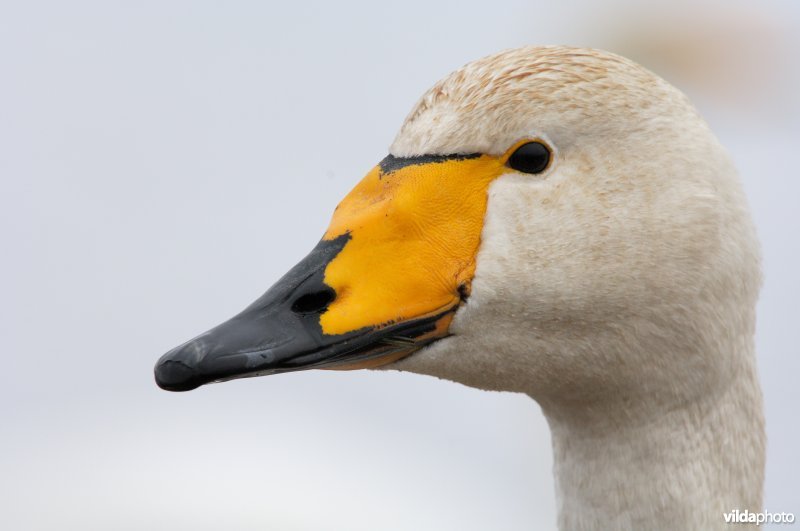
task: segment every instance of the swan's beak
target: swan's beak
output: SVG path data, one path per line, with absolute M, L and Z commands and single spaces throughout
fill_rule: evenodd
M 324 283 L 325 270 L 351 239 L 346 234 L 332 240 L 324 240 L 303 260 L 293 268 L 260 298 L 237 316 L 165 354 L 155 366 L 156 383 L 164 389 L 175 391 L 191 390 L 208 382 L 313 368 L 362 368 L 390 362 L 445 334 L 456 303 L 437 312 L 384 327 L 364 327 L 340 334 L 325 334 L 319 320 L 335 300 L 336 292 Z
M 502 160 L 484 155 L 452 155 L 399 159 L 390 156 L 373 169 L 337 208 L 328 231 L 315 249 L 254 303 L 233 318 L 162 356 L 155 366 L 156 383 L 163 389 L 182 392 L 210 382 L 313 368 L 350 369 L 374 367 L 395 361 L 446 335 L 454 313 L 469 294 L 486 206 L 487 185 L 503 171 Z

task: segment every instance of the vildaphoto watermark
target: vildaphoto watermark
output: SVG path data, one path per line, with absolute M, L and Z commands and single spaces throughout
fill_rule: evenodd
M 744 510 L 735 509 L 723 514 L 725 523 L 732 524 L 763 524 L 767 523 L 776 524 L 793 524 L 795 521 L 795 515 L 790 512 L 752 512 L 746 509 Z

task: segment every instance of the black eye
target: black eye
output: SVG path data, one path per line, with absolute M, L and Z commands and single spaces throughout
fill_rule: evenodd
M 529 142 L 517 148 L 507 161 L 507 165 L 513 169 L 524 173 L 537 174 L 545 170 L 548 166 L 551 157 L 551 153 L 548 147 L 539 142 Z

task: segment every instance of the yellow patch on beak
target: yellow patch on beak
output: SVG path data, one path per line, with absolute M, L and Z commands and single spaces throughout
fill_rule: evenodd
M 347 233 L 351 238 L 325 269 L 324 282 L 336 291 L 336 298 L 319 318 L 322 332 L 329 335 L 343 334 L 367 327 L 379 328 L 395 323 L 437 315 L 454 308 L 469 291 L 476 265 L 476 258 L 487 205 L 487 190 L 493 180 L 507 171 L 504 158 L 485 155 L 433 156 L 405 159 L 388 158 L 369 172 L 338 206 L 323 240 L 332 240 Z

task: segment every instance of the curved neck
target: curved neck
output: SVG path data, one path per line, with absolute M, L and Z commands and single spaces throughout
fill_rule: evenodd
M 627 404 L 628 411 L 592 412 L 592 419 L 603 418 L 602 422 L 587 424 L 585 415 L 571 415 L 563 410 L 556 411 L 542 406 L 551 428 L 554 453 L 554 470 L 560 530 L 604 529 L 720 529 L 727 528 L 723 514 L 735 509 L 761 511 L 765 442 L 761 395 L 753 356 L 749 355 L 730 381 L 719 393 L 670 407 L 657 407 L 650 403 Z

